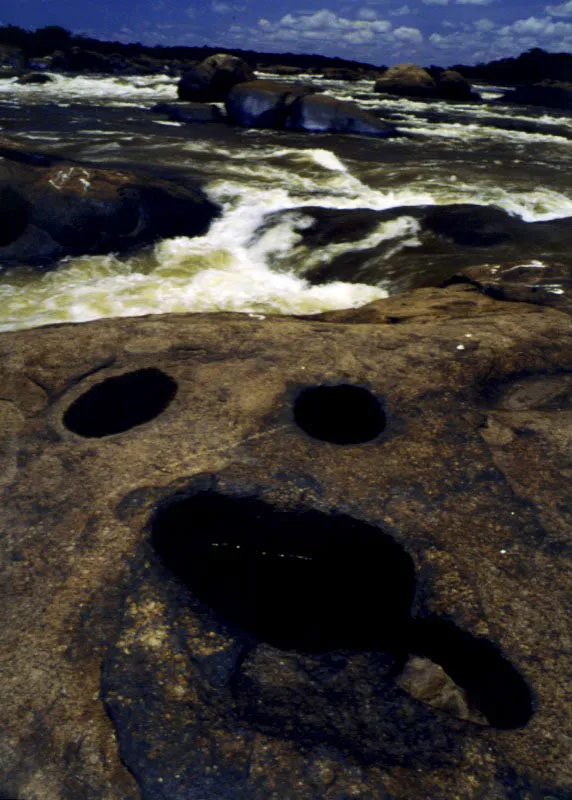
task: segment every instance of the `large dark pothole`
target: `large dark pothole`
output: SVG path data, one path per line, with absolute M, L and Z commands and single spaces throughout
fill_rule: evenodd
M 386 652 L 404 664 L 408 653 L 423 657 L 439 665 L 465 694 L 469 704 L 495 728 L 516 728 L 525 725 L 532 715 L 532 695 L 526 681 L 492 643 L 464 632 L 452 623 L 438 618 L 415 620 L 409 616 L 415 589 L 414 561 L 392 537 L 378 528 L 345 515 L 330 515 L 315 511 L 282 512 L 257 499 L 226 496 L 211 490 L 175 500 L 157 511 L 151 522 L 151 543 L 164 565 L 226 624 L 255 636 L 258 642 L 301 653 L 327 653 L 338 650 Z M 255 704 L 265 716 L 263 689 Z M 292 705 L 292 715 L 296 716 L 297 699 Z
M 164 563 L 205 603 L 231 623 L 276 647 L 311 652 L 322 652 L 341 648 L 382 650 L 392 645 L 404 630 L 414 593 L 414 570 L 411 558 L 394 539 L 377 528 L 344 515 L 332 516 L 315 511 L 284 512 L 256 499 L 230 497 L 208 491 L 179 501 L 159 511 L 152 522 L 152 544 Z
M 126 431 L 151 420 L 160 415 L 173 400 L 177 391 L 177 384 L 170 376 L 158 369 L 146 368 L 109 378 L 95 385 L 75 400 L 63 415 L 63 423 L 72 432 L 87 438 L 98 438 Z
M 386 428 L 386 418 L 380 402 L 370 391 L 362 387 L 349 384 L 310 387 L 301 391 L 294 403 L 294 419 L 297 425 L 313 438 L 343 445 L 364 443 L 375 439 Z

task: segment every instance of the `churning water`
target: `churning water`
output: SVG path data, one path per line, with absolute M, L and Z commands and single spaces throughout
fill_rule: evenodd
M 424 206 L 469 203 L 500 208 L 528 223 L 572 217 L 572 114 L 497 104 L 498 87 L 483 87 L 484 104 L 426 103 L 375 95 L 372 82 L 343 83 L 306 76 L 335 97 L 355 100 L 364 108 L 396 124 L 407 137 L 385 140 L 351 136 L 235 129 L 223 124 L 184 125 L 165 121 L 147 110 L 157 102 L 176 99 L 176 79 L 165 77 L 55 76 L 51 84 L 22 86 L 10 79 L 0 80 L 0 133 L 26 145 L 27 149 L 68 156 L 104 166 L 147 167 L 168 178 L 195 177 L 223 212 L 204 237 L 167 239 L 129 256 L 106 255 L 66 259 L 48 273 L 25 267 L 0 273 L 0 330 L 103 317 L 191 311 L 236 311 L 259 314 L 305 314 L 360 305 L 425 281 L 418 219 L 406 209 Z M 302 236 L 313 220 L 304 210 L 309 209 L 396 211 L 395 218 L 383 220 L 358 241 L 333 241 L 314 246 Z M 314 286 L 309 279 L 313 268 L 343 257 L 377 259 L 364 284 L 336 277 Z M 474 253 L 472 263 L 490 261 L 486 251 Z M 531 257 L 514 243 L 514 260 Z

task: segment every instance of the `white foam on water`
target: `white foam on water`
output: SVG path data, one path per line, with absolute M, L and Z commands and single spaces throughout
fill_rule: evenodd
M 93 101 L 99 104 L 125 106 L 146 104 L 153 100 L 159 101 L 177 98 L 177 84 L 175 80 L 164 75 L 142 76 L 133 76 L 83 75 L 69 76 L 56 73 L 45 73 L 53 79 L 49 84 L 19 84 L 16 78 L 0 79 L 0 97 L 7 100 L 11 97 L 19 97 L 29 103 L 39 102 L 45 103 L 47 98 L 49 102 L 66 101 Z
M 499 140 L 522 144 L 543 143 L 552 143 L 572 147 L 572 139 L 552 134 L 538 133 L 529 133 L 521 131 L 512 131 L 486 125 L 457 123 L 436 123 L 429 125 L 424 121 L 409 120 L 397 122 L 397 127 L 402 132 L 433 137 L 437 137 L 460 140 L 464 142 L 486 140 Z

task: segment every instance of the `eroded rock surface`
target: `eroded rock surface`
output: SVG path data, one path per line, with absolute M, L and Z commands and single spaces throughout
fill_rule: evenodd
M 245 315 L 171 315 L 56 326 L 1 336 L 0 467 L 4 568 L 3 797 L 50 800 L 149 798 L 153 800 L 244 798 L 447 800 L 454 798 L 569 798 L 570 766 L 569 566 L 565 559 L 570 540 L 572 319 L 555 308 L 497 300 L 466 284 L 442 289 L 422 289 L 357 309 L 308 318 L 251 319 Z

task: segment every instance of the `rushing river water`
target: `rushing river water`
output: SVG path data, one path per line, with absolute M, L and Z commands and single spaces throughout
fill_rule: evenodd
M 427 103 L 376 95 L 371 81 L 344 83 L 302 75 L 336 97 L 355 100 L 363 107 L 395 123 L 407 137 L 381 140 L 366 137 L 237 129 L 221 123 L 186 125 L 168 122 L 148 112 L 155 103 L 176 99 L 176 80 L 165 77 L 54 77 L 54 82 L 43 86 L 20 86 L 12 79 L 0 80 L 0 131 L 29 149 L 66 156 L 105 166 L 144 167 L 171 178 L 183 175 L 196 177 L 207 193 L 224 211 L 204 237 L 168 239 L 130 256 L 105 255 L 66 259 L 49 273 L 23 267 L 0 274 L 0 330 L 103 317 L 189 311 L 238 311 L 256 314 L 305 314 L 360 305 L 425 281 L 418 223 L 405 212 L 382 222 L 360 241 L 334 241 L 316 248 L 303 243 L 304 208 L 389 210 L 394 208 L 468 203 L 498 207 L 529 223 L 572 217 L 572 114 L 497 104 L 502 87 L 481 87 L 484 104 Z M 303 276 L 310 266 L 327 263 L 346 254 L 362 260 L 371 252 L 377 260 L 365 283 L 337 279 L 314 286 Z M 475 253 L 473 263 L 487 262 L 487 253 Z M 515 245 L 513 259 L 529 256 Z M 278 214 L 296 208 L 297 214 Z

